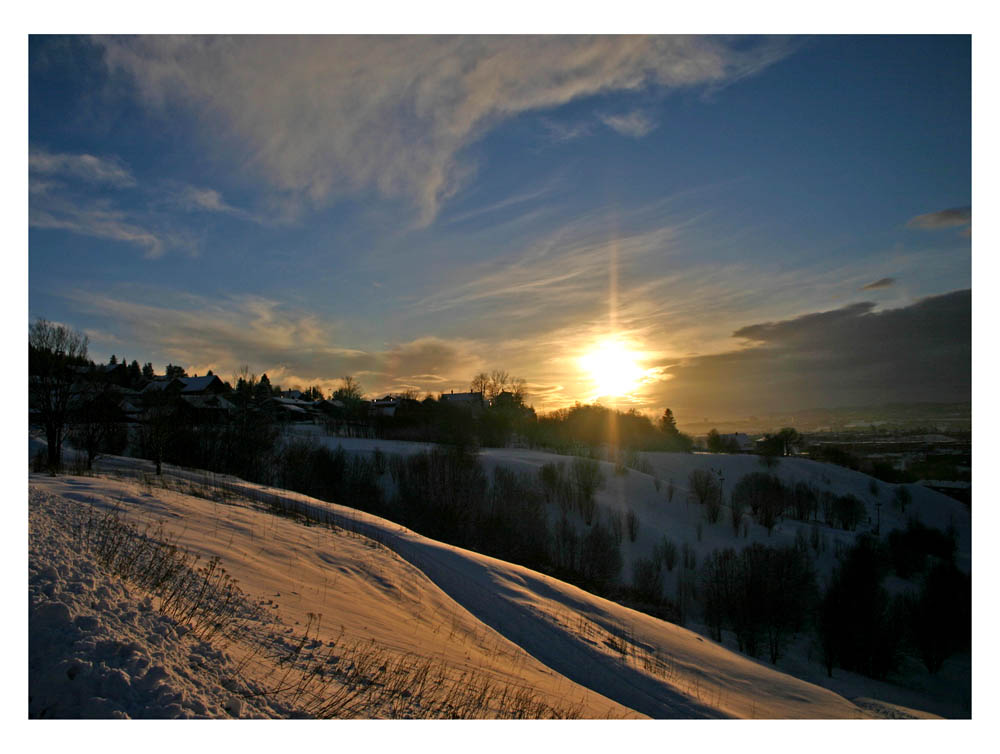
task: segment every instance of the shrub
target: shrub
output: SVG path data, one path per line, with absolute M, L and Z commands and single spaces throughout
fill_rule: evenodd
M 626 515 L 626 522 L 629 540 L 634 543 L 637 537 L 639 526 L 639 520 L 637 515 L 634 510 L 629 509 Z
M 866 514 L 866 509 L 863 502 L 852 494 L 838 496 L 833 500 L 834 516 L 837 523 L 845 530 L 855 530 Z
M 654 558 L 662 561 L 668 572 L 673 570 L 677 562 L 677 556 L 678 552 L 676 544 L 668 538 L 664 536 L 661 542 L 654 546 Z
M 727 626 L 734 630 L 740 650 L 756 656 L 765 642 L 772 662 L 776 663 L 790 635 L 800 630 L 811 607 L 815 590 L 815 576 L 808 556 L 799 549 L 792 547 L 768 547 L 758 543 L 745 548 L 738 556 L 732 549 L 713 552 L 706 560 L 700 573 L 706 620 L 714 639 L 721 640 L 722 627 Z
M 775 455 L 765 454 L 758 457 L 760 465 L 769 470 L 778 466 L 780 462 L 780 458 Z
M 623 517 L 621 511 L 609 511 L 607 516 L 610 530 L 614 537 L 616 544 L 620 545 L 623 538 Z
M 682 564 L 685 569 L 694 570 L 697 568 L 697 552 L 685 541 L 682 546 Z
M 703 600 L 704 618 L 713 639 L 718 642 L 722 642 L 722 628 L 730 624 L 730 615 L 735 599 L 736 579 L 736 552 L 731 548 L 713 551 L 704 562 L 700 575 L 700 583 Z
M 663 563 L 658 559 L 637 558 L 633 564 L 633 574 L 632 585 L 638 599 L 648 602 L 659 602 L 662 598 L 662 573 Z
M 618 546 L 612 533 L 598 521 L 590 529 L 582 541 L 579 561 L 581 575 L 587 580 L 601 587 L 605 587 L 611 584 L 619 575 L 622 567 L 622 557 Z
M 734 536 L 738 536 L 743 518 L 745 507 L 744 498 L 735 494 L 731 494 L 730 500 L 731 523 L 733 528 Z
M 756 520 L 767 529 L 770 534 L 780 515 L 785 510 L 788 497 L 788 490 L 776 476 L 761 472 L 753 472 L 741 478 L 733 488 L 731 499 L 736 506 L 749 508 Z
M 894 491 L 893 504 L 903 513 L 905 513 L 907 507 L 912 500 L 912 496 L 908 488 L 902 485 L 898 485 Z
M 702 469 L 695 469 L 690 473 L 688 481 L 691 496 L 700 504 L 704 505 L 717 498 L 721 498 L 721 487 L 715 474 L 710 471 Z
M 578 570 L 579 538 L 575 528 L 564 512 L 555 527 L 553 539 L 553 561 L 557 568 L 567 572 L 572 572 Z
M 604 486 L 605 480 L 598 461 L 594 459 L 575 457 L 572 462 L 571 473 L 579 511 L 587 524 L 591 524 L 594 518 L 596 502 L 595 497 L 596 492 Z
M 951 563 L 939 562 L 926 575 L 919 596 L 912 605 L 909 625 L 911 638 L 929 672 L 933 674 L 938 672 L 947 658 L 956 651 L 968 648 L 971 643 L 971 579 Z
M 378 476 L 382 476 L 386 472 L 387 464 L 385 455 L 377 446 L 373 452 L 373 467 L 375 472 Z
M 898 665 L 904 628 L 903 617 L 904 598 L 891 599 L 882 583 L 888 572 L 888 558 L 876 540 L 868 535 L 861 535 L 851 549 L 842 554 L 820 606 L 817 626 L 824 662 L 830 676 L 835 665 L 877 678 L 883 678 Z
M 796 483 L 791 496 L 791 507 L 794 517 L 801 521 L 810 521 L 813 517 L 817 504 L 817 494 L 815 489 L 810 485 L 802 480 Z
M 902 578 L 910 578 L 913 574 L 921 573 L 927 568 L 929 556 L 945 563 L 954 563 L 957 544 L 954 534 L 950 535 L 937 529 L 928 527 L 917 521 L 911 520 L 904 531 L 897 529 L 890 532 L 887 538 L 887 543 L 891 565 L 896 574 Z

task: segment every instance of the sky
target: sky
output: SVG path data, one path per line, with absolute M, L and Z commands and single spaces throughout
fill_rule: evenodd
M 229 379 L 243 363 L 282 387 L 336 386 L 343 375 L 354 375 L 368 394 L 463 392 L 476 372 L 499 368 L 526 379 L 530 402 L 541 412 L 593 400 L 657 414 L 670 405 L 679 422 L 823 407 L 971 400 L 971 48 L 969 36 L 820 36 L 613 36 L 31 37 L 28 44 L 28 315 L 65 323 L 88 333 L 91 358 L 151 361 L 159 373 L 168 362 Z M 612 396 L 601 365 L 628 375 L 628 386 Z

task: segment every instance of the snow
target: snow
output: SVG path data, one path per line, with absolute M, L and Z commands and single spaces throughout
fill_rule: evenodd
M 254 690 L 239 680 L 227 655 L 207 642 L 187 637 L 185 627 L 156 611 L 151 597 L 134 591 L 78 551 L 70 530 L 81 522 L 83 511 L 71 498 L 51 494 L 33 486 L 29 493 L 29 716 L 36 718 L 114 718 L 273 717 L 282 713 L 254 695 Z
M 882 535 L 896 528 L 905 528 L 910 517 L 942 530 L 953 524 L 958 534 L 957 563 L 965 572 L 971 571 L 971 515 L 967 507 L 959 501 L 917 484 L 905 484 L 913 499 L 904 513 L 892 506 L 895 485 L 843 467 L 800 458 L 782 458 L 775 468 L 765 469 L 756 455 L 724 454 L 641 453 L 641 458 L 650 466 L 652 474 L 630 469 L 625 476 L 618 476 L 612 463 L 600 462 L 607 485 L 595 495 L 599 506 L 607 510 L 626 512 L 630 508 L 639 515 L 640 527 L 636 543 L 624 538 L 621 547 L 625 565 L 622 578 L 629 581 L 633 559 L 648 556 L 665 533 L 679 545 L 685 541 L 697 552 L 699 563 L 714 550 L 723 547 L 741 547 L 757 542 L 772 545 L 792 545 L 800 529 L 808 536 L 813 525 L 789 519 L 781 520 L 769 536 L 766 528 L 750 521 L 747 537 L 734 538 L 727 509 L 715 525 L 705 522 L 702 508 L 691 500 L 687 480 L 694 469 L 721 471 L 724 500 L 728 500 L 732 488 L 746 474 L 765 471 L 779 477 L 788 487 L 804 481 L 819 491 L 829 491 L 838 495 L 853 494 L 864 503 L 870 521 L 863 522 L 855 533 L 819 525 L 827 548 L 818 555 L 817 568 L 826 574 L 835 566 L 837 543 L 852 544 L 858 532 L 874 529 L 878 519 Z M 295 428 L 293 436 L 306 437 L 334 448 L 341 446 L 346 452 L 371 453 L 377 448 L 386 453 L 408 455 L 433 449 L 431 444 L 330 436 L 317 427 Z M 537 450 L 485 448 L 478 455 L 489 475 L 497 464 L 534 475 L 544 463 L 570 463 L 572 458 Z M 672 481 L 674 488 L 673 500 L 668 503 L 666 490 Z M 877 497 L 869 488 L 874 481 Z M 656 490 L 655 479 L 660 480 L 660 489 Z
M 224 651 L 195 639 L 151 608 L 155 602 L 105 573 L 71 542 L 72 522 L 80 516 L 116 508 L 140 524 L 162 522 L 181 544 L 206 559 L 217 555 L 245 593 L 291 636 L 300 635 L 314 614 L 322 614 L 315 640 L 324 644 L 342 637 L 379 646 L 396 655 L 432 660 L 456 672 L 485 674 L 503 684 L 533 690 L 558 707 L 577 710 L 582 717 L 720 718 L 799 718 L 932 717 L 930 709 L 943 709 L 933 690 L 911 691 L 840 672 L 831 684 L 801 646 L 776 668 L 740 654 L 693 631 L 641 614 L 529 569 L 430 540 L 384 519 L 293 493 L 167 466 L 162 484 L 143 460 L 112 458 L 99 462 L 101 477 L 30 476 L 32 714 L 104 717 L 246 717 L 289 716 L 295 710 L 275 698 L 246 696 L 263 673 L 233 674 L 244 648 L 232 645 Z M 699 549 L 699 559 L 715 547 L 734 545 L 729 522 L 704 526 L 697 540 L 698 505 L 686 502 L 687 476 L 693 468 L 721 468 L 727 489 L 744 473 L 761 469 L 753 457 L 644 454 L 662 487 L 656 492 L 652 475 L 631 470 L 620 478 L 604 463 L 608 486 L 597 496 L 601 506 L 633 506 L 642 523 L 635 543 L 623 538 L 624 562 L 648 551 L 664 532 Z M 787 482 L 803 479 L 871 501 L 867 476 L 833 466 L 784 458 L 775 471 Z M 962 505 L 929 490 L 914 488 L 912 508 L 927 522 L 957 523 L 963 559 L 969 564 L 968 517 Z M 272 514 L 250 499 L 265 495 L 311 512 L 337 515 L 342 525 L 337 531 Z M 488 471 L 498 463 L 528 472 L 561 457 L 538 451 L 487 449 L 480 456 Z M 414 453 L 430 445 L 315 436 L 352 452 Z M 797 522 L 784 522 L 768 537 L 762 527 L 750 527 L 748 541 L 793 542 Z M 891 485 L 881 485 L 882 527 L 906 523 L 890 507 Z M 674 502 L 667 503 L 664 489 L 671 478 L 676 488 Z M 824 529 L 831 542 L 854 535 Z M 968 668 L 958 668 L 958 683 L 968 683 Z M 224 480 L 225 495 L 208 487 Z

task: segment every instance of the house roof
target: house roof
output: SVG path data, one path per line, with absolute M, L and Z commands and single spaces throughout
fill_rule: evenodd
M 180 377 L 175 379 L 183 386 L 181 393 L 192 393 L 201 392 L 209 388 L 215 381 L 221 384 L 221 380 L 215 375 L 209 375 L 200 377 Z
M 481 403 L 483 400 L 483 395 L 478 392 L 469 392 L 467 393 L 446 393 L 441 395 L 441 400 L 453 401 L 470 402 L 476 401 Z
M 181 398 L 190 405 L 196 408 L 205 409 L 235 410 L 235 406 L 231 402 L 220 396 L 216 395 L 182 395 Z

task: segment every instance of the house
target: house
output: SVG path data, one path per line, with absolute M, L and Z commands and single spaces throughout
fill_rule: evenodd
M 195 395 L 218 394 L 226 391 L 225 385 L 217 375 L 208 375 L 200 377 L 183 377 L 175 378 L 176 382 L 181 384 L 181 395 Z
M 181 393 L 180 398 L 188 408 L 186 413 L 199 423 L 203 422 L 210 423 L 225 421 L 229 414 L 235 410 L 235 405 L 221 395 L 213 394 L 198 394 L 188 395 Z
M 755 441 L 750 439 L 746 433 L 736 432 L 735 433 L 719 434 L 720 439 L 729 447 L 740 453 L 752 453 L 755 449 Z
M 273 397 L 264 401 L 262 406 L 271 413 L 276 420 L 286 422 L 310 422 L 320 417 L 313 402 L 280 397 Z
M 378 416 L 393 417 L 396 411 L 399 406 L 400 400 L 387 394 L 384 398 L 372 400 L 369 406 L 369 416 Z
M 484 408 L 485 403 L 483 394 L 478 392 L 457 393 L 453 392 L 441 394 L 440 401 L 446 403 L 478 412 Z
M 215 374 L 201 377 L 177 377 L 172 379 L 158 378 L 147 384 L 142 393 L 152 393 L 158 391 L 167 391 L 175 394 L 190 395 L 218 394 L 226 391 L 225 385 Z

